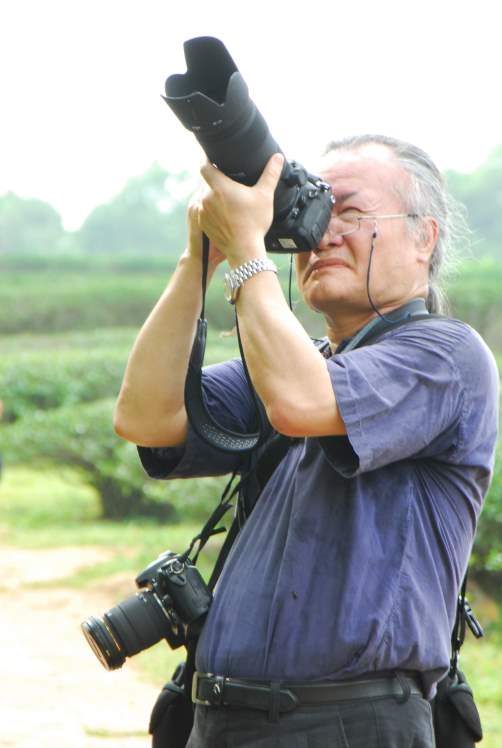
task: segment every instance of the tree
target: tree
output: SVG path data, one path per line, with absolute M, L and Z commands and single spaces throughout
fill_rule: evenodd
M 144 174 L 129 180 L 122 192 L 109 202 L 96 208 L 87 218 L 78 233 L 78 244 L 87 252 L 106 252 L 167 253 L 171 252 L 178 255 L 186 240 L 185 217 L 188 190 L 191 185 L 189 176 L 185 172 L 170 175 L 158 164 L 153 164 Z
M 162 501 L 162 487 L 149 480 L 139 464 L 135 447 L 118 438 L 113 431 L 112 424 L 113 400 L 103 400 L 44 411 L 39 410 L 3 429 L 2 452 L 7 463 L 63 465 L 70 466 L 80 472 L 85 482 L 96 490 L 101 504 L 102 517 L 106 519 L 120 519 L 130 516 L 146 515 L 166 519 L 174 517 L 174 509 L 169 502 Z
M 35 253 L 51 252 L 58 248 L 65 235 L 62 225 L 61 218 L 57 211 L 49 204 L 37 199 L 27 199 L 19 197 L 11 191 L 0 197 L 0 253 Z
M 227 478 L 214 477 L 163 482 L 151 480 L 140 465 L 135 446 L 119 438 L 112 429 L 114 399 L 103 399 L 88 403 L 81 402 L 47 410 L 33 410 L 9 425 L 3 425 L 0 431 L 0 452 L 8 469 L 10 465 L 70 467 L 80 473 L 83 481 L 96 490 L 99 499 L 102 519 L 122 520 L 134 517 L 153 517 L 161 521 L 175 522 L 181 518 L 203 520 L 215 507 Z
M 500 216 L 502 208 L 502 145 L 494 149 L 485 162 L 475 171 L 469 174 L 464 174 L 453 171 L 447 171 L 446 178 L 450 189 L 455 198 L 466 206 L 468 214 L 469 223 L 474 232 L 474 241 L 477 254 L 477 243 L 482 254 L 490 254 L 502 259 L 502 221 Z
M 482 511 L 478 527 L 470 565 L 481 584 L 488 590 L 496 594 L 500 593 L 502 578 L 502 554 L 500 540 L 502 533 L 502 441 L 499 439 L 492 483 Z

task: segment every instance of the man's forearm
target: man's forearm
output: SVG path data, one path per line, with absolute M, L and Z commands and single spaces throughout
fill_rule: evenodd
M 326 362 L 312 344 L 306 332 L 288 308 L 275 274 L 263 270 L 244 282 L 237 300 L 237 308 L 244 350 L 252 381 L 266 409 L 271 424 L 277 431 L 292 436 L 316 436 L 345 434 L 345 426 L 339 412 Z M 209 190 L 195 207 L 198 224 L 234 269 L 251 260 L 266 258 L 264 238 L 273 220 L 273 195 L 281 174 L 283 157 L 277 153 L 268 162 L 258 182 L 252 187 L 235 183 L 207 161 L 201 170 Z
M 338 410 L 332 384 L 324 358 L 314 347 L 307 333 L 288 307 L 275 274 L 263 271 L 246 281 L 241 288 L 237 304 L 240 331 L 247 364 L 253 384 L 266 408 L 269 419 L 276 430 L 291 436 L 320 436 L 346 433 L 345 426 Z
M 184 407 L 184 385 L 197 319 L 200 313 L 202 297 L 201 290 L 201 265 L 198 259 L 185 254 L 181 258 L 169 284 L 141 329 L 130 354 L 115 411 L 115 427 L 118 433 L 126 439 L 147 446 L 166 446 L 183 441 L 186 431 L 186 415 Z

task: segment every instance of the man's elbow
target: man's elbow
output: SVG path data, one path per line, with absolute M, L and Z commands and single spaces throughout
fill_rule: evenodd
M 283 402 L 276 402 L 273 406 L 267 407 L 267 416 L 273 428 L 279 433 L 289 437 L 307 437 L 345 435 L 347 430 L 335 402 L 330 408 L 318 405 L 303 407 L 297 403 Z
M 174 415 L 161 415 L 159 411 L 149 414 L 132 414 L 122 407 L 119 401 L 115 408 L 113 418 L 113 426 L 116 434 L 123 439 L 138 445 L 148 447 L 169 447 L 180 446 L 186 441 L 188 424 L 185 409 Z
M 139 405 L 131 398 L 127 396 L 127 392 L 122 389 L 115 405 L 113 416 L 113 427 L 116 434 L 121 438 L 132 443 L 144 446 L 153 446 L 147 443 L 151 435 L 152 427 L 158 426 L 158 410 L 154 421 L 148 414 L 144 405 Z
M 126 416 L 123 410 L 116 404 L 113 415 L 113 427 L 116 434 L 121 438 L 127 441 L 137 444 L 138 424 L 130 421 Z

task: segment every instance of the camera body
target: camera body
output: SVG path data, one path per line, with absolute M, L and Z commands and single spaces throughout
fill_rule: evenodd
M 194 626 L 207 613 L 212 597 L 196 566 L 188 559 L 184 559 L 178 554 L 166 551 L 136 576 L 135 582 L 139 589 L 150 589 L 158 598 L 165 609 L 173 612 L 176 618 L 186 626 Z
M 289 195 L 289 200 L 285 208 L 281 211 L 275 204 L 274 220 L 265 237 L 265 244 L 267 251 L 277 253 L 309 251 L 313 248 L 318 246 L 326 229 L 331 213 L 333 202 L 330 185 L 309 173 L 295 161 L 286 162 L 281 177 L 281 182 L 285 185 Z
M 167 550 L 139 573 L 135 581 L 139 591 L 106 612 L 101 619 L 90 616 L 80 626 L 91 647 L 103 666 L 109 670 L 120 668 L 126 659 L 151 646 L 164 638 L 173 650 L 186 643 L 188 628 L 194 636 L 200 632 L 212 599 L 211 593 L 194 564 L 189 559 Z

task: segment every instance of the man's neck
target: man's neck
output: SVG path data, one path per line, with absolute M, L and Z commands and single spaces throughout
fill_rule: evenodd
M 326 317 L 327 333 L 332 351 L 335 351 L 342 341 L 346 340 L 352 337 L 367 324 L 379 315 L 372 309 L 358 311 L 350 310 L 337 311 L 336 317 Z M 402 307 L 414 299 L 408 299 L 399 303 L 383 306 L 378 310 L 382 315 L 386 316 Z
M 335 320 L 331 319 L 327 321 L 327 333 L 332 351 L 336 350 L 342 341 L 352 337 L 357 331 L 361 329 L 372 319 L 377 316 L 372 310 L 348 317 L 344 317 L 341 315 L 337 315 Z

